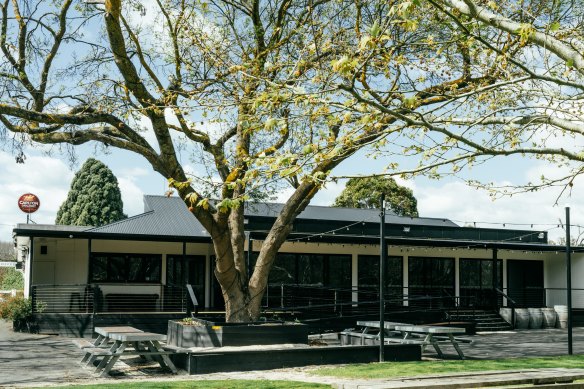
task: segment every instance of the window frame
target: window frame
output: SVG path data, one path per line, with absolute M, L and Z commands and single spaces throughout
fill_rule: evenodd
M 162 254 L 136 253 L 124 253 L 102 252 L 93 252 L 90 254 L 89 267 L 89 276 L 88 278 L 90 283 L 132 284 L 161 284 L 162 278 Z M 153 279 L 148 280 L 144 279 L 136 280 L 130 280 L 131 266 L 136 259 L 147 259 L 153 262 L 158 270 Z M 105 279 L 95 279 L 95 268 L 97 258 L 105 258 Z M 115 261 L 121 262 L 122 274 L 115 275 L 113 265 Z

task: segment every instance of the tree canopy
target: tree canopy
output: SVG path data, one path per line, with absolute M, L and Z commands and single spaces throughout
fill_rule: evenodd
M 548 144 L 556 133 L 577 137 L 581 136 L 582 10 L 576 2 L 540 0 L 487 2 L 488 10 L 470 0 L 392 0 L 388 1 L 320 0 L 219 0 L 214 2 L 155 0 L 151 9 L 136 1 L 105 0 L 104 7 L 75 7 L 73 0 L 3 0 L 0 4 L 0 121 L 6 138 L 19 157 L 29 142 L 65 146 L 93 143 L 105 149 L 113 147 L 139 154 L 169 182 L 213 239 L 216 254 L 215 273 L 226 301 L 226 314 L 229 321 L 255 320 L 259 317 L 260 303 L 276 254 L 290 232 L 294 220 L 331 176 L 335 168 L 361 149 L 388 160 L 385 174 L 426 173 L 435 178 L 441 175 L 440 167 L 452 166 L 454 172 L 487 156 L 534 154 L 558 163 L 560 157 L 582 162 L 581 152 Z M 246 269 L 243 206 L 250 192 L 278 188 L 290 184 L 293 190 L 264 241 L 251 277 Z M 192 176 L 183 161 L 192 161 L 209 174 Z M 397 161 L 405 156 L 416 162 L 403 165 Z
M 412 190 L 397 184 L 393 178 L 389 177 L 365 177 L 361 178 L 352 178 L 347 181 L 346 186 L 342 193 L 335 200 L 333 206 L 338 207 L 361 208 L 380 208 L 380 195 L 385 193 L 385 200 L 389 209 L 397 215 L 416 217 L 418 216 L 417 205 L 417 200 L 414 196 Z
M 66 225 L 99 226 L 111 223 L 128 217 L 123 212 L 123 203 L 117 179 L 111 170 L 103 163 L 90 157 L 75 175 L 66 199 L 59 209 L 55 223 Z
M 473 0 L 429 0 L 409 3 L 412 11 L 406 16 L 409 23 L 419 25 L 428 12 L 444 24 L 456 29 L 458 44 L 464 63 L 464 71 L 453 83 L 478 83 L 464 95 L 447 88 L 428 94 L 426 90 L 414 87 L 410 96 L 413 108 L 431 99 L 450 101 L 457 97 L 456 104 L 431 104 L 430 109 L 403 111 L 391 106 L 383 98 L 391 79 L 384 83 L 355 84 L 348 90 L 361 102 L 385 116 L 398 117 L 416 132 L 402 131 L 394 137 L 391 148 L 380 148 L 376 156 L 388 158 L 387 174 L 399 174 L 405 177 L 417 174 L 425 174 L 437 179 L 444 174 L 458 174 L 465 166 L 483 163 L 494 157 L 518 155 L 534 157 L 560 167 L 554 175 L 541 175 L 539 180 L 519 184 L 497 187 L 492 183 L 469 179 L 470 184 L 489 188 L 494 195 L 536 190 L 550 186 L 560 186 L 569 190 L 583 170 L 582 136 L 584 132 L 584 24 L 584 8 L 579 0 L 531 0 L 520 2 L 512 0 L 481 2 Z M 410 164 L 398 166 L 394 161 L 403 155 L 409 156 Z M 444 38 L 432 34 L 430 45 L 444 42 Z M 451 72 L 439 65 L 434 77 Z M 427 70 L 418 76 L 421 80 L 434 76 Z M 428 66 L 438 63 L 429 59 Z

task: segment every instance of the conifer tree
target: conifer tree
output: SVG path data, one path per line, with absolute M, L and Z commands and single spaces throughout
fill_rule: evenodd
M 417 200 L 414 196 L 412 190 L 397 184 L 393 178 L 389 177 L 363 177 L 349 179 L 344 190 L 335 200 L 333 206 L 338 207 L 361 208 L 380 208 L 380 194 L 384 193 L 386 197 L 387 205 L 391 211 L 400 216 L 418 217 L 417 204 Z
M 61 206 L 57 214 L 56 224 L 71 225 L 99 226 L 117 221 L 127 217 L 123 212 L 123 203 L 117 179 L 109 168 L 101 162 L 93 158 L 89 158 L 74 177 L 67 198 Z

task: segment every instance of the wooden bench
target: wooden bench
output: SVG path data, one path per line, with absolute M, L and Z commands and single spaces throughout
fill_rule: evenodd
M 88 352 L 94 355 L 99 356 L 128 355 L 152 356 L 163 355 L 172 355 L 177 352 L 169 350 L 167 351 L 157 351 L 135 350 L 131 351 L 127 350 L 123 350 L 122 352 L 111 351 L 110 349 L 101 348 L 97 347 L 91 348 L 85 348 L 84 351 Z
M 75 339 L 71 341 L 80 349 L 92 348 L 96 346 L 95 344 L 87 340 L 83 339 Z

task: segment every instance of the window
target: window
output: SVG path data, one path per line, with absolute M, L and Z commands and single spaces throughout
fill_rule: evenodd
M 460 267 L 459 271 L 460 281 L 460 305 L 471 307 L 492 307 L 498 299 L 502 304 L 502 298 L 493 289 L 493 259 L 471 259 L 461 258 L 459 263 Z M 496 287 L 501 288 L 502 272 L 502 261 L 497 259 L 496 272 Z
M 292 284 L 351 288 L 351 255 L 302 254 L 282 253 L 278 253 L 276 260 L 269 276 L 269 284 Z M 255 257 L 252 266 L 255 265 Z
M 48 247 L 45 245 L 41 245 L 40 248 L 40 254 L 44 255 L 48 254 Z
M 161 266 L 162 260 L 161 255 L 147 254 L 129 254 L 107 253 L 92 253 L 90 261 L 90 282 L 136 283 L 159 283 L 161 280 Z
M 331 304 L 335 301 L 350 301 L 351 295 L 351 255 L 345 255 L 297 253 L 278 253 L 276 259 L 269 276 L 269 284 L 264 296 L 265 306 L 306 306 L 312 304 Z M 253 260 L 254 266 L 257 255 Z
M 409 283 L 408 291 L 410 302 L 410 306 L 434 306 L 434 304 L 439 304 L 451 306 L 454 305 L 454 300 L 455 288 L 454 259 L 448 258 L 410 257 L 409 260 L 408 273 Z
M 366 301 L 370 302 L 379 298 L 379 256 L 373 255 L 360 255 L 358 258 L 358 271 L 359 301 Z M 386 258 L 385 269 L 385 288 L 384 293 L 387 299 L 388 304 L 403 305 L 403 257 L 392 256 Z
M 379 256 L 371 255 L 360 255 L 358 259 L 358 282 L 359 288 L 363 287 L 378 290 L 379 286 Z M 387 289 L 386 292 L 393 287 L 402 288 L 403 284 L 403 262 L 402 257 L 395 257 L 387 257 L 385 267 L 385 285 Z

